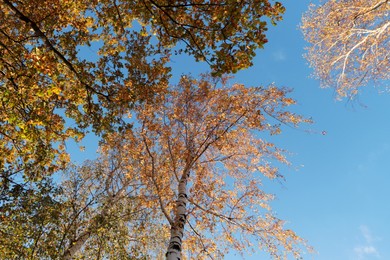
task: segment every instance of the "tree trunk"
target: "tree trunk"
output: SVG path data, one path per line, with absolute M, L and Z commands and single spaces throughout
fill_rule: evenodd
M 176 206 L 175 217 L 173 225 L 171 225 L 171 235 L 166 256 L 166 260 L 181 260 L 182 242 L 184 232 L 184 228 L 186 221 L 186 217 L 187 217 L 186 213 L 187 195 L 187 180 L 189 176 L 189 172 L 186 171 L 183 175 L 179 183 L 178 188 L 178 198 L 176 202 Z
M 69 260 L 73 259 L 73 257 L 81 248 L 89 238 L 90 236 L 90 232 L 86 232 L 80 236 L 65 252 L 63 258 L 62 256 L 62 260 Z

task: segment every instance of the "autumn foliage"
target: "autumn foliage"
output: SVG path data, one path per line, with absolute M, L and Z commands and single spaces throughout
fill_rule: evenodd
M 386 86 L 386 82 L 390 77 L 389 50 L 390 46 L 389 41 L 390 30 L 389 13 L 389 0 L 329 0 L 317 6 L 313 4 L 303 17 L 302 22 L 302 29 L 306 39 L 310 44 L 306 57 L 315 71 L 315 76 L 320 80 L 323 87 L 334 87 L 340 97 L 356 95 L 360 88 L 371 84 Z
M 251 66 L 255 51 L 267 42 L 265 34 L 268 24 L 276 24 L 284 12 L 282 4 L 266 0 L 240 1 L 172 1 L 152 0 L 76 1 L 0 0 L 0 193 L 0 254 L 11 260 L 17 256 L 29 259 L 186 259 L 221 258 L 232 249 L 241 253 L 259 248 L 277 259 L 291 255 L 297 259 L 305 248 L 305 242 L 284 224 L 272 211 L 270 205 L 274 195 L 267 193 L 262 180 L 283 178 L 276 165 L 288 163 L 282 150 L 267 140 L 270 135 L 280 134 L 282 125 L 296 126 L 311 121 L 288 111 L 295 101 L 287 96 L 288 90 L 271 85 L 266 87 L 247 87 L 241 84 L 230 84 L 226 75 Z M 183 75 L 177 84 L 171 84 L 171 56 L 185 54 L 210 65 L 211 73 L 197 78 Z M 67 145 L 70 138 L 79 143 L 88 132 L 93 132 L 100 145 L 100 158 L 73 167 Z
M 184 76 L 178 85 L 157 96 L 155 102 L 146 102 L 135 108 L 136 127 L 125 134 L 115 134 L 110 137 L 103 149 L 108 149 L 110 142 L 121 142 L 123 148 L 123 158 L 131 159 L 127 171 L 130 176 L 136 175 L 143 184 L 140 193 L 149 198 L 156 198 L 146 207 L 156 209 L 155 214 L 166 218 L 166 230 L 171 229 L 171 238 L 167 253 L 168 259 L 177 259 L 183 250 L 194 259 L 221 258 L 231 247 L 240 252 L 248 250 L 252 247 L 259 247 L 267 251 L 276 258 L 288 252 L 292 253 L 296 258 L 299 254 L 299 244 L 303 242 L 292 230 L 283 230 L 283 222 L 273 215 L 268 202 L 274 197 L 262 189 L 262 178 L 276 179 L 282 177 L 277 168 L 272 165 L 272 161 L 287 162 L 281 150 L 259 136 L 263 132 L 277 135 L 280 131 L 280 123 L 296 125 L 307 120 L 284 109 L 296 102 L 286 96 L 286 90 L 279 89 L 274 86 L 249 88 L 239 84 L 229 87 L 224 80 L 217 82 L 206 76 L 198 80 Z
M 137 101 L 148 99 L 167 85 L 170 75 L 170 69 L 167 64 L 171 56 L 184 52 L 208 63 L 216 75 L 233 72 L 249 66 L 257 48 L 261 48 L 266 41 L 267 22 L 262 17 L 273 23 L 281 19 L 284 8 L 279 2 L 272 4 L 266 0 L 258 1 L 164 1 L 158 0 L 128 1 L 60 1 L 56 0 L 40 1 L 35 0 L 21 1 L 1 0 L 0 5 L 0 80 L 2 103 L 0 114 L 1 126 L 0 154 L 4 155 L 0 161 L 1 168 L 13 172 L 22 170 L 32 178 L 39 177 L 39 172 L 53 172 L 69 160 L 63 145 L 66 139 L 72 138 L 79 140 L 90 125 L 95 133 L 102 134 L 124 124 L 121 118 Z M 92 58 L 82 52 L 91 49 Z

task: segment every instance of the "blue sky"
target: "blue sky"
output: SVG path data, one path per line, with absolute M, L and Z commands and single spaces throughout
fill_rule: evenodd
M 269 41 L 264 50 L 259 50 L 252 68 L 239 72 L 233 80 L 248 85 L 265 85 L 274 82 L 279 86 L 286 86 L 294 89 L 292 95 L 299 103 L 294 107 L 295 111 L 313 118 L 314 124 L 304 126 L 298 130 L 285 127 L 281 135 L 273 139 L 277 144 L 291 152 L 289 158 L 294 166 L 282 169 L 286 177 L 286 182 L 281 185 L 276 182 L 267 187 L 278 196 L 273 204 L 273 209 L 280 218 L 287 221 L 287 226 L 293 229 L 313 246 L 318 253 L 304 256 L 304 259 L 333 260 L 361 260 L 390 259 L 390 203 L 387 202 L 390 197 L 390 136 L 390 93 L 379 93 L 378 89 L 368 88 L 359 95 L 356 101 L 336 101 L 334 91 L 330 89 L 319 89 L 319 82 L 309 77 L 312 72 L 303 57 L 305 43 L 298 27 L 302 13 L 311 1 L 285 1 L 287 11 L 282 22 L 278 26 L 270 28 L 268 35 Z M 174 57 L 173 63 L 175 76 L 191 71 L 193 75 L 206 70 L 205 64 L 196 64 L 190 58 Z M 96 147 L 92 138 L 85 141 L 88 151 L 78 155 L 77 159 L 90 158 Z M 245 259 L 270 259 L 259 252 L 257 255 L 249 256 Z M 240 259 L 232 254 L 225 259 Z M 321 134 L 326 130 L 326 135 Z
M 280 86 L 287 86 L 294 89 L 292 94 L 298 101 L 296 111 L 314 119 L 315 123 L 297 130 L 286 128 L 274 141 L 291 152 L 290 159 L 294 166 L 283 170 L 287 181 L 282 185 L 275 183 L 273 189 L 277 197 L 273 205 L 273 209 L 281 219 L 286 220 L 289 226 L 308 241 L 318 252 L 303 259 L 336 260 L 390 259 L 390 205 L 387 201 L 390 197 L 390 135 L 390 93 L 380 93 L 378 89 L 368 88 L 360 94 L 355 101 L 336 101 L 334 91 L 330 89 L 319 89 L 319 82 L 308 77 L 312 72 L 303 57 L 305 42 L 298 28 L 302 12 L 306 10 L 310 1 L 285 1 L 287 10 L 284 20 L 277 26 L 270 29 L 268 35 L 269 41 L 264 50 L 260 50 L 252 68 L 238 74 L 235 80 L 251 85 L 265 84 L 273 82 Z M 246 259 L 259 259 L 260 254 Z M 326 135 L 322 135 L 321 131 L 326 131 Z M 233 256 L 225 259 L 237 259 Z

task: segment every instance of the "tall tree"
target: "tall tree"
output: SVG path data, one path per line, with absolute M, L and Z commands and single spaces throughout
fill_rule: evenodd
M 101 147 L 101 157 L 97 160 L 86 163 L 82 166 L 68 169 L 63 175 L 65 179 L 58 191 L 50 182 L 45 185 L 43 181 L 31 185 L 45 186 L 23 190 L 13 179 L 9 179 L 9 189 L 3 193 L 1 204 L 2 234 L 0 249 L 8 260 L 19 254 L 25 258 L 83 259 L 107 257 L 111 259 L 141 259 L 148 258 L 161 259 L 166 247 L 166 259 L 175 259 L 187 256 L 192 259 L 220 258 L 232 248 L 241 253 L 255 246 L 269 252 L 276 260 L 290 253 L 297 259 L 305 243 L 293 231 L 283 228 L 283 222 L 272 213 L 269 203 L 274 196 L 266 192 L 262 186 L 262 178 L 277 179 L 283 178 L 274 163 L 288 163 L 281 150 L 265 140 L 267 136 L 280 133 L 280 123 L 297 125 L 308 120 L 287 111 L 286 107 L 296 102 L 286 96 L 288 91 L 274 86 L 248 88 L 239 84 L 228 87 L 225 78 L 220 81 L 205 75 L 199 80 L 183 76 L 178 86 L 169 88 L 158 94 L 153 102 L 149 100 L 135 106 L 132 120 L 134 127 L 107 135 Z
M 305 38 L 310 44 L 306 57 L 315 71 L 315 76 L 320 79 L 323 87 L 334 87 L 340 97 L 347 96 L 354 96 L 358 91 L 360 87 L 373 83 L 379 85 L 387 84 L 390 77 L 390 58 L 389 54 L 390 44 L 389 38 L 390 30 L 389 12 L 390 8 L 388 0 L 329 0 L 320 5 L 312 5 L 307 13 L 302 18 L 302 28 Z
M 292 231 L 283 228 L 283 222 L 271 213 L 269 202 L 273 197 L 262 189 L 262 178 L 277 179 L 282 177 L 273 162 L 287 163 L 282 151 L 273 144 L 265 141 L 266 135 L 280 133 L 280 123 L 296 125 L 307 120 L 286 110 L 285 107 L 295 103 L 291 98 L 286 97 L 287 90 L 279 89 L 274 86 L 248 88 L 239 84 L 227 87 L 224 80 L 217 82 L 205 75 L 199 80 L 183 76 L 179 84 L 158 95 L 155 102 L 146 102 L 136 107 L 134 115 L 135 127 L 126 134 L 114 134 L 107 138 L 103 151 L 109 150 L 110 143 L 119 139 L 123 141 L 123 160 L 138 161 L 136 169 L 132 163 L 128 164 L 128 175 L 138 175 L 143 185 L 139 192 L 145 197 L 154 198 L 147 201 L 148 207 L 155 210 L 155 214 L 166 218 L 166 232 L 170 234 L 166 258 L 176 260 L 189 253 L 191 259 L 220 258 L 231 248 L 241 252 L 249 250 L 252 245 L 268 252 L 276 259 L 290 253 L 298 259 L 303 240 Z
M 40 236 L 28 236 L 17 242 L 20 249 L 25 250 L 30 258 L 116 257 L 121 258 L 136 256 L 157 257 L 160 253 L 149 249 L 159 244 L 151 244 L 148 236 L 169 237 L 169 233 L 159 232 L 170 229 L 170 239 L 166 258 L 181 257 L 183 238 L 187 241 L 185 250 L 194 258 L 201 259 L 207 255 L 220 257 L 232 246 L 239 251 L 247 249 L 254 239 L 275 258 L 287 252 L 298 256 L 301 240 L 292 230 L 284 230 L 282 222 L 271 213 L 268 202 L 273 197 L 261 189 L 261 177 L 280 178 L 277 170 L 266 159 L 286 162 L 280 150 L 255 135 L 262 131 L 280 133 L 280 127 L 268 119 L 297 124 L 305 120 L 282 109 L 295 101 L 285 97 L 286 91 L 272 86 L 268 88 L 247 88 L 239 84 L 231 88 L 220 87 L 207 76 L 198 81 L 185 76 L 176 89 L 169 86 L 170 71 L 169 62 L 172 55 L 186 53 L 210 65 L 214 77 L 250 66 L 256 50 L 266 44 L 265 32 L 269 23 L 276 24 L 285 8 L 278 2 L 263 0 L 239 1 L 235 0 L 217 1 L 104 0 L 76 1 L 0 0 L 0 123 L 0 153 L 1 185 L 10 201 L 2 218 L 7 220 L 7 232 L 14 228 L 12 218 L 32 215 L 31 232 Z M 105 159 L 96 164 L 86 165 L 71 172 L 72 178 L 63 185 L 63 193 L 57 195 L 51 188 L 43 189 L 41 178 L 65 167 L 69 161 L 64 142 L 72 137 L 78 142 L 89 129 L 104 137 L 103 156 L 109 156 L 118 143 L 123 148 L 116 158 L 121 158 L 120 167 L 112 169 Z M 133 219 L 133 207 L 147 210 L 153 219 Z M 21 179 L 33 186 L 28 194 L 19 192 L 18 184 L 8 185 Z M 136 227 L 140 233 L 133 242 L 131 233 Z M 19 194 L 28 202 L 19 205 Z M 54 196 L 62 198 L 41 204 Z M 89 57 L 84 53 L 92 50 L 93 56 Z M 48 245 L 59 250 L 46 250 Z M 136 119 L 126 119 L 132 113 Z M 162 217 L 168 221 L 161 225 Z M 50 233 L 50 223 L 55 231 Z
M 62 144 L 69 138 L 79 140 L 90 125 L 97 135 L 123 124 L 122 117 L 135 102 L 149 98 L 166 87 L 171 70 L 167 64 L 172 54 L 184 52 L 209 63 L 215 74 L 230 73 L 249 66 L 257 48 L 261 48 L 267 41 L 265 34 L 268 22 L 274 23 L 280 19 L 285 8 L 279 3 L 266 0 L 238 1 L 234 0 L 216 1 L 115 0 L 93 1 L 24 0 L 20 1 L 0 0 L 0 94 L 1 98 L 0 117 L 0 168 L 9 175 L 21 171 L 31 178 L 40 178 L 39 174 L 53 172 L 69 160 Z

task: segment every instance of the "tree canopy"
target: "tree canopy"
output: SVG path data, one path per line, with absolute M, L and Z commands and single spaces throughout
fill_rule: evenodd
M 222 258 L 231 248 L 241 252 L 259 247 L 276 259 L 291 255 L 298 259 L 305 248 L 305 241 L 284 226 L 284 222 L 271 211 L 270 202 L 273 198 L 262 186 L 262 180 L 284 178 L 274 163 L 289 164 L 282 149 L 267 141 L 267 136 L 281 134 L 281 124 L 295 126 L 311 121 L 287 110 L 296 101 L 287 97 L 289 90 L 272 85 L 265 87 L 247 87 L 241 84 L 230 84 L 226 75 L 251 66 L 255 51 L 267 42 L 265 34 L 268 25 L 280 20 L 285 8 L 278 2 L 264 0 L 240 1 L 168 1 L 154 0 L 132 1 L 119 0 L 89 1 L 22 1 L 0 0 L 0 94 L 2 103 L 0 108 L 1 228 L 0 250 L 9 260 L 19 255 L 25 258 L 80 259 L 99 258 L 122 259 L 148 259 L 153 258 L 184 259 L 187 254 L 193 259 Z M 88 131 L 93 131 L 100 144 L 100 158 L 75 166 L 71 165 L 66 143 L 70 138 L 80 142 Z M 209 65 L 211 72 L 196 79 L 184 74 L 178 84 L 171 83 L 171 56 L 186 54 Z M 61 175 L 63 179 L 59 180 L 51 174 Z
M 0 114 L 0 151 L 2 155 L 0 162 L 3 171 L 14 172 L 22 169 L 29 176 L 33 178 L 41 172 L 53 172 L 69 160 L 63 145 L 68 138 L 81 139 L 89 126 L 99 135 L 124 124 L 122 117 L 135 102 L 151 98 L 154 94 L 166 88 L 170 76 L 169 57 L 184 52 L 209 64 L 215 75 L 233 72 L 249 66 L 257 48 L 261 48 L 267 41 L 265 34 L 268 22 L 274 23 L 280 19 L 285 8 L 278 2 L 272 3 L 267 0 L 255 1 L 160 1 L 156 0 L 130 1 L 60 1 L 56 0 L 40 1 L 21 1 L 1 0 L 0 5 L 0 92 L 2 99 Z M 94 50 L 92 58 L 82 54 L 87 46 Z
M 160 221 L 150 214 L 151 209 L 142 206 L 147 199 L 136 195 L 139 184 L 136 178 L 125 174 L 120 152 L 113 146 L 109 153 L 102 154 L 98 160 L 84 162 L 82 166 L 70 166 L 61 174 L 64 181 L 55 183 L 47 177 L 38 182 L 16 183 L 9 184 L 9 191 L 2 187 L 0 195 L 1 202 L 0 207 L 0 252 L 2 259 L 99 259 L 103 258 L 114 259 L 146 259 L 155 258 L 158 254 L 163 255 L 158 249 L 165 242 Z
M 283 228 L 283 222 L 272 214 L 269 203 L 273 196 L 262 190 L 262 178 L 277 179 L 282 177 L 272 162 L 288 163 L 281 149 L 259 137 L 262 133 L 275 134 L 280 133 L 280 123 L 295 125 L 310 121 L 285 109 L 296 101 L 286 96 L 288 91 L 274 86 L 264 87 L 246 87 L 241 84 L 228 85 L 224 78 L 220 84 L 206 75 L 197 80 L 189 76 L 183 76 L 178 85 L 170 88 L 164 93 L 159 95 L 154 102 L 145 102 L 135 108 L 136 127 L 127 134 L 115 134 L 107 140 L 106 150 L 112 141 L 121 140 L 123 147 L 123 160 L 131 160 L 126 171 L 130 176 L 137 175 L 143 185 L 139 192 L 145 197 L 154 198 L 146 208 L 159 209 L 155 214 L 166 219 L 165 224 L 171 235 L 167 253 L 167 259 L 180 259 L 181 255 L 191 255 L 194 259 L 221 258 L 231 247 L 241 253 L 255 246 L 267 251 L 276 259 L 290 253 L 297 258 L 304 243 L 294 232 Z M 258 241 L 254 246 L 253 241 Z
M 314 75 L 320 80 L 323 87 L 334 87 L 340 97 L 356 95 L 359 89 L 370 84 L 381 85 L 390 79 L 390 59 L 389 55 L 390 43 L 389 39 L 390 31 L 390 22 L 388 18 L 390 9 L 388 0 L 330 0 L 318 5 L 312 5 L 307 13 L 302 18 L 302 28 L 305 38 L 310 44 L 306 58 L 314 69 Z
M 277 259 L 289 254 L 297 258 L 306 250 L 305 241 L 290 230 L 284 228 L 284 222 L 272 213 L 270 202 L 273 198 L 262 185 L 263 179 L 279 179 L 284 178 L 274 163 L 289 164 L 282 150 L 266 140 L 268 135 L 281 134 L 280 123 L 295 125 L 311 121 L 286 110 L 296 102 L 287 96 L 288 90 L 275 87 L 246 87 L 241 84 L 228 85 L 227 79 L 216 79 L 206 75 L 197 80 L 189 76 L 183 76 L 178 85 L 167 88 L 165 92 L 157 94 L 153 101 L 146 101 L 135 106 L 132 112 L 134 127 L 107 134 L 100 148 L 100 158 L 78 167 L 70 167 L 61 175 L 64 179 L 59 190 L 53 183 L 44 181 L 21 183 L 11 182 L 6 190 L 2 190 L 1 212 L 3 240 L 2 252 L 8 257 L 23 255 L 27 258 L 44 257 L 66 259 L 82 259 L 102 257 L 113 259 L 139 259 L 162 258 L 166 251 L 167 259 L 189 256 L 193 259 L 221 258 L 232 249 L 242 253 L 259 247 Z

